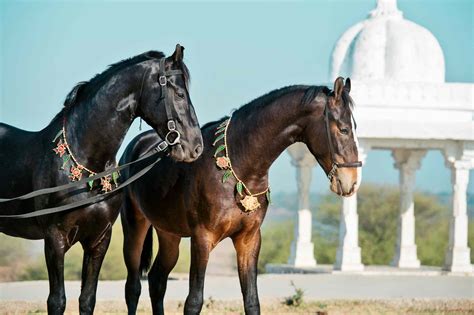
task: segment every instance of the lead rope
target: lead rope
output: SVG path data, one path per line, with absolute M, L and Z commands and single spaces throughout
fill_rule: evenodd
M 118 186 L 115 190 L 111 191 L 88 198 L 81 200 L 68 204 L 60 206 L 53 207 L 15 215 L 0 215 L 0 218 L 14 219 L 18 219 L 29 218 L 62 212 L 90 205 L 101 201 L 107 198 L 112 194 L 114 194 L 132 183 L 141 177 L 154 167 L 161 159 L 159 156 L 157 159 L 147 166 L 126 180 Z M 153 151 L 135 161 L 126 164 L 121 166 L 120 168 L 126 167 L 150 157 L 160 152 L 156 148 Z M 68 185 L 78 186 L 79 182 L 74 182 Z M 103 173 L 94 176 L 103 175 L 104 171 Z M 19 197 L 14 199 L 20 199 Z M 67 185 L 63 185 L 63 186 L 69 186 Z

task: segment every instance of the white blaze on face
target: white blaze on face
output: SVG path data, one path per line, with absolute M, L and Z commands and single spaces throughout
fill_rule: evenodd
M 355 125 L 354 121 L 351 122 L 353 136 L 355 144 L 357 149 L 358 155 L 359 155 L 359 144 L 358 139 L 356 134 Z M 361 183 L 362 177 L 362 167 L 357 167 L 357 182 L 354 191 L 357 191 Z M 359 156 L 358 156 L 357 160 L 360 161 Z

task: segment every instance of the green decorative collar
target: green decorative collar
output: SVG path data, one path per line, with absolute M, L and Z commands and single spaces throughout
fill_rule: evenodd
M 254 211 L 261 207 L 261 205 L 257 197 L 265 194 L 268 202 L 271 203 L 270 192 L 270 187 L 267 187 L 264 191 L 257 193 L 251 193 L 243 181 L 239 179 L 232 166 L 231 160 L 229 156 L 229 152 L 227 140 L 227 133 L 232 117 L 221 123 L 217 128 L 215 133 L 216 137 L 213 143 L 213 146 L 217 146 L 214 156 L 218 168 L 224 171 L 222 179 L 222 183 L 225 183 L 230 177 L 234 177 L 236 181 L 235 189 L 241 198 L 240 202 L 244 208 L 245 212 L 249 213 Z
M 63 128 L 59 131 L 55 137 L 52 142 L 57 144 L 53 150 L 62 160 L 63 163 L 61 169 L 69 168 L 69 177 L 71 181 L 77 181 L 81 180 L 83 175 L 87 173 L 89 174 L 89 177 L 98 174 L 85 166 L 79 163 L 73 154 L 67 142 L 66 135 L 65 124 L 63 124 Z M 119 172 L 113 172 L 112 174 L 101 178 L 100 181 L 101 191 L 105 193 L 112 190 L 112 186 L 111 182 L 112 180 L 117 188 L 118 184 L 118 179 L 120 175 Z M 90 189 L 92 190 L 95 181 L 91 180 L 88 183 Z

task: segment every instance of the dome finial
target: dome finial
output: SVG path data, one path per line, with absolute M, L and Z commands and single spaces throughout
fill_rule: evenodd
M 397 1 L 395 0 L 377 0 L 377 5 L 375 9 L 370 12 L 370 17 L 402 17 L 403 13 L 397 8 Z

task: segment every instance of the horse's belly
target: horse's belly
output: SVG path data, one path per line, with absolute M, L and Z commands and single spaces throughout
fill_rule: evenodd
M 76 240 L 86 239 L 86 238 L 101 234 L 105 228 L 111 227 L 118 217 L 121 200 L 120 195 L 116 195 L 102 202 L 84 208 L 80 208 L 72 211 L 26 219 L 0 219 L 0 232 L 12 236 L 30 239 L 44 239 L 49 228 L 53 226 L 67 233 L 72 230 L 77 229 L 77 236 Z M 32 202 L 23 202 L 22 205 L 18 205 L 3 209 L 0 206 L 0 213 L 9 213 L 13 214 L 30 212 L 34 210 L 37 210 Z M 40 208 L 50 207 L 57 204 L 45 203 Z M 74 200 L 69 200 L 66 204 Z
M 99 237 L 103 234 L 105 230 L 111 228 L 118 216 L 121 202 L 120 194 L 106 200 L 89 206 L 85 208 L 80 208 L 64 214 L 60 214 L 49 220 L 50 224 L 54 224 L 69 234 L 74 234 L 74 239 L 68 240 L 72 243 L 79 241 L 83 242 L 94 243 L 97 237 Z
M 156 229 L 182 237 L 188 237 L 192 235 L 192 230 L 188 223 L 187 219 L 184 213 L 180 209 L 174 208 L 169 208 L 163 207 L 151 212 L 149 211 L 144 214 Z
M 36 219 L 0 219 L 0 232 L 10 236 L 17 237 L 34 240 L 42 239 L 44 238 L 44 234 L 38 223 Z

